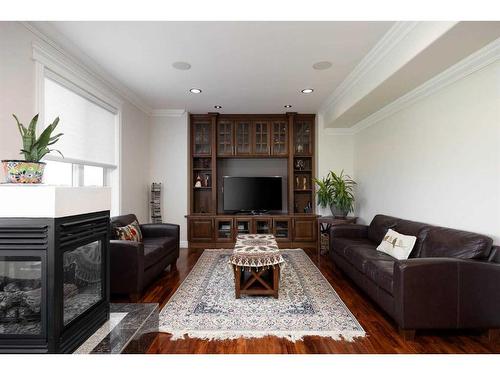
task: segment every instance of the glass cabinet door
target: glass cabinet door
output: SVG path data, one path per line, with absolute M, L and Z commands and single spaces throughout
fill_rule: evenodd
M 288 129 L 286 121 L 274 121 L 272 124 L 272 154 L 278 156 L 284 156 L 288 155 Z
M 217 218 L 219 219 L 215 219 L 216 231 L 216 240 L 218 241 L 231 242 L 233 239 L 233 220 L 229 218 Z
M 208 122 L 195 122 L 192 129 L 193 131 L 193 155 L 211 155 L 211 124 Z
M 253 134 L 254 136 L 254 154 L 270 155 L 270 146 L 269 142 L 270 136 L 270 127 L 268 121 L 255 121 L 254 124 Z
M 250 234 L 252 231 L 251 224 L 251 220 L 249 219 L 235 219 L 236 224 L 235 229 L 237 234 Z
M 270 219 L 255 219 L 254 223 L 255 231 L 256 234 L 272 234 L 272 220 Z
M 217 125 L 217 155 L 233 155 L 234 151 L 233 138 L 233 125 L 232 121 L 220 121 Z
M 287 218 L 288 219 L 274 219 L 273 224 L 273 232 L 275 237 L 278 242 L 281 241 L 287 241 L 291 239 L 291 220 Z
M 251 153 L 251 126 L 250 122 L 246 121 L 237 121 L 235 127 L 236 127 L 235 131 L 236 135 L 235 137 L 236 141 L 236 151 L 235 149 L 237 155 L 247 155 Z
M 296 121 L 294 127 L 294 148 L 295 154 L 300 155 L 312 155 L 312 123 L 309 121 Z

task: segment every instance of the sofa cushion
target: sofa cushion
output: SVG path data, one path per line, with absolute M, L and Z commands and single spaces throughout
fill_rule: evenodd
M 417 237 L 409 235 L 402 234 L 396 231 L 389 229 L 386 235 L 380 244 L 377 248 L 377 250 L 385 253 L 397 259 L 402 259 L 407 260 L 411 252 L 414 247 Z
M 377 251 L 375 245 L 359 245 L 355 246 L 346 248 L 345 253 L 345 259 L 355 267 L 359 272 L 366 273 L 366 263 L 371 260 L 389 260 L 394 261 L 396 259 L 384 253 Z
M 345 252 L 346 248 L 353 246 L 363 245 L 367 245 L 369 246 L 374 245 L 371 241 L 365 238 L 349 238 L 333 237 L 331 241 L 332 245 L 332 250 L 337 253 L 343 256 L 345 256 Z
M 389 229 L 394 229 L 400 219 L 394 217 L 383 215 L 376 215 L 371 222 L 368 229 L 368 238 L 370 240 L 378 245 L 383 239 Z
M 111 225 L 113 226 L 122 227 L 127 225 L 135 221 L 137 221 L 137 217 L 133 214 L 128 214 L 126 215 L 116 216 L 111 218 Z
M 428 224 L 407 220 L 399 219 L 394 230 L 402 234 L 418 237 L 409 257 L 410 258 L 418 257 L 420 253 L 422 244 L 428 232 L 432 227 Z
M 155 238 L 144 238 L 144 268 L 146 269 L 155 264 L 164 257 L 170 253 L 170 249 L 174 247 L 176 242 L 175 238 L 171 237 L 159 237 Z
M 387 292 L 393 295 L 393 280 L 394 266 L 395 260 L 372 259 L 366 262 L 365 266 L 366 272 L 366 276 Z
M 143 238 L 140 227 L 139 228 L 139 224 L 136 220 L 131 223 L 122 227 L 116 226 L 113 227 L 114 231 L 114 235 L 115 239 L 120 240 L 139 242 L 142 242 Z
M 422 243 L 421 249 L 419 257 L 450 257 L 463 259 L 486 258 L 489 256 L 492 246 L 492 239 L 486 236 L 470 232 L 441 227 L 431 227 L 428 232 L 425 239 Z

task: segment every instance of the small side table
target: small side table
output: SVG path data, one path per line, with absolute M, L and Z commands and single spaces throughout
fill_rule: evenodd
M 340 225 L 345 224 L 355 224 L 358 218 L 356 217 L 352 217 L 340 218 L 332 216 L 320 216 L 317 220 L 318 231 L 317 236 L 318 240 L 317 249 L 318 265 L 320 264 L 321 256 L 327 254 L 329 250 L 329 244 L 330 230 L 332 226 Z

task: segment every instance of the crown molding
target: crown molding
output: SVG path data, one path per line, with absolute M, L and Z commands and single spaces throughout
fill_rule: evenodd
M 61 77 L 56 79 L 57 81 L 61 80 L 68 85 L 69 85 L 77 91 L 79 90 L 86 94 L 85 98 L 89 93 L 91 97 L 97 97 L 100 105 L 111 111 L 121 108 L 123 101 L 111 90 L 107 86 L 102 84 L 100 81 L 96 81 L 78 69 L 62 55 L 37 41 L 32 41 L 32 59 L 37 63 L 37 75 L 36 79 L 39 81 L 37 87 L 43 90 L 43 83 L 39 80 L 43 81 L 44 77 L 48 75 L 52 78 Z M 39 105 L 38 111 L 41 111 L 43 106 Z M 46 69 L 51 72 L 47 74 Z M 114 108 L 107 108 L 108 105 Z
M 121 97 L 139 109 L 146 114 L 150 115 L 152 111 L 151 107 L 137 95 L 117 80 L 102 70 L 96 63 L 87 61 L 83 62 L 76 56 L 74 56 L 70 53 L 58 43 L 30 22 L 20 22 L 24 27 L 38 38 L 43 43 L 34 42 L 33 46 L 48 56 L 54 61 L 64 63 L 64 67 L 74 73 L 92 83 L 96 83 L 100 86 L 104 86 L 108 90 Z M 48 48 L 54 50 L 49 52 Z M 46 48 L 43 44 L 47 44 Z
M 351 128 L 328 128 L 324 129 L 324 134 L 329 135 L 353 135 L 354 133 L 353 129 Z
M 500 60 L 500 37 L 498 39 L 460 61 L 416 88 L 387 105 L 381 109 L 362 120 L 350 128 L 353 135 L 398 112 L 424 98 L 428 96 L 489 65 Z
M 322 112 L 326 112 L 328 108 L 335 105 L 383 58 L 405 38 L 421 21 L 397 21 L 368 53 L 325 101 L 321 106 L 320 111 Z
M 153 117 L 180 117 L 186 113 L 186 109 L 153 109 L 150 114 Z

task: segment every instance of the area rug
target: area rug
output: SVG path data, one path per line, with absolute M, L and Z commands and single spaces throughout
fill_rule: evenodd
M 195 266 L 160 313 L 160 331 L 172 334 L 172 340 L 188 337 L 214 340 L 275 336 L 293 341 L 300 340 L 305 336 L 319 336 L 351 341 L 355 338 L 365 336 L 365 332 L 337 294 L 318 269 L 301 248 L 281 251 L 286 263 L 281 272 L 279 298 L 251 296 L 243 296 L 239 299 L 235 299 L 234 281 L 233 271 L 227 263 L 232 250 L 205 250 Z

